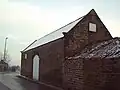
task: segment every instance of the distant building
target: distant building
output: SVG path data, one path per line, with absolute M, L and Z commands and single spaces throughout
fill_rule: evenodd
M 20 66 L 11 66 L 10 69 L 10 71 L 15 72 L 20 72 Z
M 8 70 L 8 64 L 3 60 L 1 60 L 0 63 L 0 72 L 4 72 Z
M 120 40 L 119 38 L 113 38 L 106 27 L 105 26 L 98 16 L 94 9 L 92 9 L 89 13 L 78 19 L 43 37 L 37 40 L 36 40 L 21 52 L 22 53 L 21 58 L 21 75 L 25 76 L 29 78 L 37 80 L 44 83 L 52 85 L 69 90 L 120 90 L 119 80 L 120 74 L 120 48 L 119 50 L 120 42 L 119 44 Z M 117 80 L 117 82 L 114 81 Z M 113 86 L 116 85 L 115 87 Z M 114 88 L 119 88 L 117 89 Z

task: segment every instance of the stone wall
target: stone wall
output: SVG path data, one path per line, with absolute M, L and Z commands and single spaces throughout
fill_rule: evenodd
M 92 43 L 96 42 L 101 41 L 112 39 L 112 37 L 110 33 L 103 23 L 95 12 L 90 12 L 92 13 L 87 15 L 89 16 L 87 16 L 90 23 L 92 23 L 96 24 L 96 32 L 93 32 L 89 31 L 88 34 L 88 43 Z
M 77 52 L 81 52 L 79 51 L 84 48 L 86 44 L 87 46 L 88 42 L 88 24 L 87 26 L 88 22 L 89 21 L 84 21 L 84 19 L 80 22 L 82 23 L 78 23 L 71 31 L 66 34 L 65 35 L 64 41 L 65 55 L 67 57 L 75 55 Z
M 92 59 L 88 59 L 84 60 L 84 90 L 120 90 L 120 87 L 118 83 L 120 83 L 120 59 L 118 58 L 116 58 L 112 59 L 114 58 L 109 59 L 103 58 L 105 59 L 94 58 Z
M 104 74 L 102 73 L 103 69 L 103 65 L 102 60 L 101 60 L 97 58 L 95 59 L 84 59 L 84 89 L 82 90 L 103 90 L 101 89 L 105 84 L 106 78 L 106 74 Z
M 68 57 L 75 55 L 76 53 L 80 53 L 81 50 L 85 48 L 85 46 L 91 44 L 91 43 L 95 43 L 106 40 L 112 39 L 112 37 L 108 30 L 107 29 L 98 16 L 94 10 L 92 10 L 85 16 L 84 16 L 82 20 L 74 27 L 67 33 L 65 35 L 65 42 L 64 40 L 65 46 L 64 44 L 65 50 L 65 56 Z M 89 31 L 89 23 L 93 23 L 96 24 L 96 32 L 93 32 Z
M 89 88 L 91 88 L 93 87 L 89 85 L 95 85 L 94 82 L 89 83 L 89 79 L 95 80 L 94 79 L 94 77 L 98 75 L 97 73 L 93 74 L 90 73 L 85 71 L 86 64 L 85 64 L 84 59 L 78 59 L 80 60 L 74 59 L 69 59 L 67 58 L 72 57 L 76 55 L 79 55 L 84 48 L 88 45 L 92 43 L 96 43 L 102 41 L 112 39 L 112 37 L 107 29 L 98 16 L 94 10 L 91 10 L 76 26 L 72 28 L 72 30 L 65 34 L 64 42 L 64 46 L 65 54 L 64 52 L 65 59 L 63 63 L 63 75 L 64 73 L 63 81 L 64 79 L 63 85 L 69 85 L 64 88 L 68 87 L 76 89 L 87 88 L 82 86 L 82 80 L 86 79 L 87 78 L 86 82 L 83 83 L 87 85 L 87 87 L 90 86 Z M 93 32 L 89 31 L 89 23 L 95 23 L 96 25 L 96 32 Z M 100 74 L 101 80 L 104 79 L 105 76 L 101 76 L 104 74 Z M 81 73 L 83 74 L 83 78 L 81 79 L 79 80 L 81 74 Z M 82 70 L 78 68 L 79 67 L 85 67 Z M 88 78 L 86 75 L 91 75 L 91 78 Z M 90 65 L 94 64 L 88 60 L 89 61 L 88 66 L 90 62 L 91 63 Z M 97 70 L 99 69 L 94 68 L 99 72 L 101 72 Z M 96 65 L 100 64 L 99 63 L 94 66 L 98 67 Z M 100 85 L 104 83 L 100 81 L 98 81 L 102 83 Z M 84 63 L 81 64 L 81 62 L 84 62 Z M 82 66 L 78 66 L 80 65 L 84 65 Z M 77 77 L 78 74 L 79 78 Z M 100 68 L 99 68 L 100 70 L 102 69 Z M 92 68 L 91 66 L 90 69 Z M 82 73 L 85 72 L 84 74 Z M 92 73 L 94 73 L 93 71 Z M 90 74 L 87 74 L 88 73 Z M 93 76 L 93 79 L 92 78 Z
M 73 58 L 68 59 L 67 58 L 65 63 L 66 67 L 64 67 L 65 71 L 65 78 L 64 76 L 65 88 L 67 90 L 69 88 L 71 90 L 120 90 L 120 84 L 119 86 L 120 80 L 120 59 L 118 58 L 105 59 L 104 57 L 104 59 L 96 58 L 89 59 L 77 58 L 73 57 Z
M 82 60 L 78 59 L 80 60 L 76 59 L 72 58 L 73 59 L 66 59 L 66 61 L 64 63 L 64 80 L 63 78 L 64 82 L 63 80 L 64 84 L 63 82 L 64 88 L 64 89 L 69 90 L 69 89 L 72 90 L 83 90 L 83 72 L 84 74 L 83 67 L 83 60 L 81 59 Z

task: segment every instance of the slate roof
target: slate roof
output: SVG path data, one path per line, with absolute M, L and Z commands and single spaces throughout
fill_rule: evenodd
M 120 38 L 113 38 L 113 39 L 105 41 L 95 44 L 94 44 L 90 46 L 88 46 L 81 51 L 80 54 L 73 57 L 69 57 L 69 59 L 74 58 L 102 58 L 100 59 L 105 58 L 119 58 L 120 56 Z
M 26 48 L 22 51 L 24 52 L 37 47 L 50 42 L 58 39 L 64 37 L 63 32 L 67 32 L 71 30 L 78 22 L 82 20 L 84 16 L 82 17 L 81 17 L 74 21 L 58 29 L 54 31 L 49 34 L 48 34 L 41 38 L 37 40 L 36 40 Z

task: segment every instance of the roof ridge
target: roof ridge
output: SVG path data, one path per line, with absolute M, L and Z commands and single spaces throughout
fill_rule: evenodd
M 55 32 L 67 26 L 80 19 L 84 17 L 85 15 L 81 17 L 65 25 L 60 28 L 53 31 L 49 33 L 38 39 L 36 40 L 39 40 Z

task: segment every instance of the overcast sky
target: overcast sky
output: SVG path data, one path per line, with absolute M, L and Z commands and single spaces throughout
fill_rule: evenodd
M 4 41 L 5 37 L 8 37 L 7 49 L 12 59 L 11 64 L 16 64 L 20 65 L 20 51 L 24 49 L 24 48 L 36 39 L 37 39 L 49 33 L 54 30 L 55 30 L 68 23 L 86 14 L 93 8 L 95 9 L 101 19 L 114 37 L 120 36 L 120 22 L 119 24 L 120 18 L 120 1 L 118 0 L 0 0 L 0 52 L 3 52 L 4 45 Z

